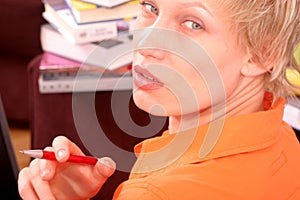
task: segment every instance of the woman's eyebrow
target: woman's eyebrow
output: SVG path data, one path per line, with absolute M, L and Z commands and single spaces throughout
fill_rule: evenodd
M 208 13 L 212 16 L 214 15 L 212 13 L 205 4 L 199 0 L 195 1 L 191 1 L 183 2 L 179 2 L 178 5 L 179 8 L 194 7 L 200 7 L 202 8 Z

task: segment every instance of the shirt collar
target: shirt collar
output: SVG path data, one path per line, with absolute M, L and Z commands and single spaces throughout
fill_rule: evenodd
M 167 130 L 162 136 L 146 140 L 135 147 L 135 151 L 138 156 L 138 158 L 132 170 L 132 174 L 146 174 L 155 171 L 162 170 L 167 167 L 175 166 L 188 163 L 201 162 L 212 159 L 265 148 L 275 143 L 279 135 L 278 133 L 281 126 L 284 106 L 285 101 L 283 99 L 279 99 L 275 105 L 268 110 L 234 117 L 228 118 L 223 121 L 218 121 L 199 127 L 198 128 L 175 134 L 169 134 Z M 211 135 L 215 135 L 217 131 L 221 131 L 217 139 L 217 140 L 210 141 Z M 212 146 L 212 150 L 208 148 Z

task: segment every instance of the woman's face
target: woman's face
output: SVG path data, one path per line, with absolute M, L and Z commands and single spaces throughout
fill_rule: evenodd
M 147 112 L 157 115 L 176 116 L 202 111 L 208 109 L 212 106 L 212 98 L 223 92 L 223 96 L 217 98 L 217 102 L 225 101 L 225 96 L 228 98 L 235 94 L 235 89 L 241 82 L 241 70 L 243 66 L 249 59 L 246 51 L 237 45 L 237 33 L 231 29 L 231 23 L 227 15 L 227 11 L 220 6 L 216 0 L 146 0 L 141 2 L 141 11 L 136 21 L 136 30 L 145 28 L 162 29 L 167 31 L 152 37 L 148 42 L 156 38 L 161 42 L 170 38 L 172 33 L 177 33 L 193 40 L 198 45 L 208 54 L 203 56 L 203 52 L 199 51 L 193 53 L 193 57 L 198 59 L 200 64 L 197 66 L 192 65 L 193 61 L 185 60 L 186 55 L 177 55 L 169 51 L 161 50 L 157 49 L 137 48 L 134 53 L 133 67 L 134 89 L 133 95 L 136 105 Z M 213 77 L 205 77 L 203 71 L 208 68 L 216 67 L 218 73 L 213 74 Z M 182 40 L 175 40 L 172 45 L 178 48 L 191 49 L 185 45 L 181 44 Z M 201 63 L 207 63 L 209 57 L 214 65 L 212 66 L 201 66 Z M 223 83 L 214 89 L 207 85 L 213 85 L 214 82 Z M 146 41 L 148 36 L 144 33 L 144 37 L 140 42 Z M 177 52 L 185 52 L 182 49 Z

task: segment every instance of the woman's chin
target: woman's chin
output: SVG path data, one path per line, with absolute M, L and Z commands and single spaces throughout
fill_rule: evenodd
M 168 116 L 168 114 L 167 110 L 166 110 L 164 105 L 156 102 L 152 102 L 148 97 L 148 99 L 144 97 L 141 98 L 134 95 L 133 94 L 133 99 L 136 106 L 140 109 L 152 115 L 158 116 L 162 116 L 164 117 Z

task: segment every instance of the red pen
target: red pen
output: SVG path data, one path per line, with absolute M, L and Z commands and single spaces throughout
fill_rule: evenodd
M 51 160 L 57 160 L 55 156 L 55 153 L 51 151 L 37 150 L 23 150 L 19 152 L 29 156 L 30 156 L 34 158 L 37 158 Z M 97 163 L 98 160 L 99 159 L 94 157 L 88 156 L 70 155 L 68 160 L 66 161 L 68 162 L 85 164 L 94 165 Z

